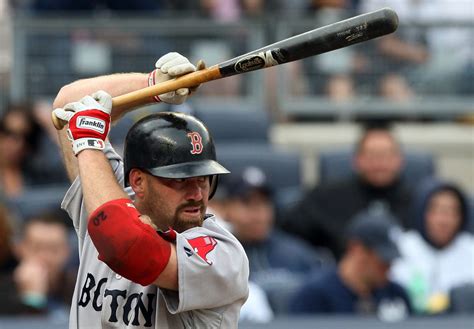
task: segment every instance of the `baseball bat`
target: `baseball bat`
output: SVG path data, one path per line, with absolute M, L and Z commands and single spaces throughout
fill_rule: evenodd
M 138 101 L 182 88 L 188 88 L 210 81 L 261 69 L 286 63 L 317 55 L 379 37 L 394 32 L 398 26 L 398 17 L 395 11 L 389 8 L 384 8 L 357 16 L 315 29 L 280 41 L 207 68 L 184 75 L 180 77 L 122 95 L 113 98 L 113 107 L 136 103 Z M 53 115 L 52 119 L 55 127 L 59 130 L 63 128 L 66 123 Z

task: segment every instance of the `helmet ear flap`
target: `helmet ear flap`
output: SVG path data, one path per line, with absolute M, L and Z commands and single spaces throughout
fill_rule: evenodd
M 213 197 L 216 191 L 218 183 L 218 175 L 214 175 L 210 176 L 210 187 L 209 200 Z

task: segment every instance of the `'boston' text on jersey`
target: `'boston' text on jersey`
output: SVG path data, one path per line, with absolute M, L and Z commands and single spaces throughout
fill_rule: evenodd
M 99 297 L 103 296 L 104 299 L 111 298 L 110 304 L 111 312 L 108 321 L 114 323 L 118 322 L 117 315 L 117 309 L 119 306 L 119 301 L 123 308 L 123 322 L 127 325 L 140 326 L 139 317 L 140 311 L 145 320 L 144 327 L 152 327 L 152 317 L 154 309 L 156 294 L 148 294 L 145 296 L 141 293 L 135 293 L 128 296 L 126 290 L 111 289 L 113 290 L 105 289 L 102 294 L 102 287 L 107 283 L 107 278 L 102 278 L 97 282 L 93 275 L 89 273 L 81 290 L 79 303 L 77 304 L 81 307 L 86 307 L 90 302 L 95 311 L 100 312 L 102 309 L 102 303 L 99 305 Z M 120 299 L 127 301 L 123 304 Z

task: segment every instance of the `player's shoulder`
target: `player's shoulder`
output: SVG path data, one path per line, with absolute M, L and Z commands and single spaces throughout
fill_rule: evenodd
M 207 236 L 215 238 L 222 241 L 225 241 L 241 246 L 240 242 L 237 239 L 230 231 L 230 227 L 226 227 L 225 222 L 224 222 L 215 216 L 211 214 L 207 214 L 203 222 L 202 226 L 193 227 L 183 232 L 186 238 L 194 237 L 199 236 Z
M 230 223 L 227 222 L 221 218 L 213 214 L 209 213 L 207 213 L 204 219 L 203 223 L 203 227 L 214 227 L 214 228 L 219 230 L 223 229 L 224 231 L 231 232 L 231 227 Z
M 205 218 L 201 227 L 197 227 L 194 229 L 198 230 L 202 229 L 203 230 L 209 230 L 218 234 L 222 234 L 227 236 L 231 236 L 233 237 L 232 233 L 230 231 L 230 226 L 226 225 L 226 222 L 212 214 L 206 214 Z

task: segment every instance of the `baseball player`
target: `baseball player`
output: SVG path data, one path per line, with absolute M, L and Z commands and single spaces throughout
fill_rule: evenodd
M 73 181 L 61 204 L 72 219 L 79 238 L 80 265 L 70 315 L 70 328 L 237 328 L 240 309 L 248 294 L 248 262 L 244 250 L 235 237 L 216 223 L 212 215 L 206 215 L 206 207 L 217 186 L 217 176 L 228 172 L 216 159 L 214 144 L 205 125 L 190 115 L 167 112 L 157 113 L 144 118 L 131 127 L 124 143 L 124 162 L 106 139 L 112 120 L 116 120 L 118 110 L 112 107 L 112 97 L 141 88 L 153 82 L 172 78 L 196 69 L 185 57 L 176 53 L 169 53 L 158 60 L 156 70 L 149 76 L 135 73 L 106 76 L 78 81 L 61 89 L 55 101 L 55 116 L 69 122 L 67 133 L 60 131 L 61 148 L 68 174 Z M 184 102 L 189 92 L 187 88 L 159 96 L 155 100 L 176 103 Z M 69 102 L 82 98 L 79 102 Z

